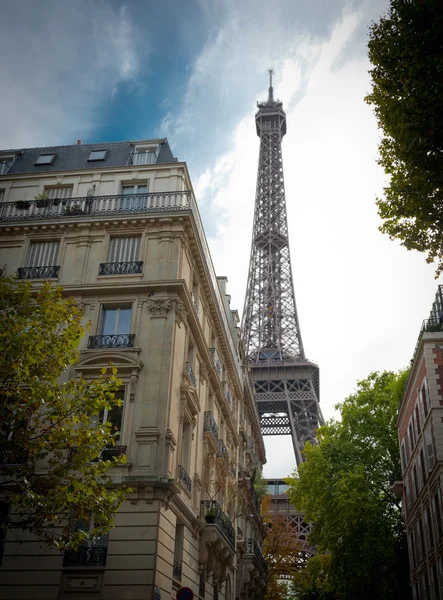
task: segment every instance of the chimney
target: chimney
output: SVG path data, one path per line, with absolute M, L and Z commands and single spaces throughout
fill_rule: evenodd
M 80 139 L 77 140 L 77 145 L 81 145 L 81 143 L 82 143 Z

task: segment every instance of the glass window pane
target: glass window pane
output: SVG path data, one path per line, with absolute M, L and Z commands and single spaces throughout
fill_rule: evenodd
M 137 193 L 147 193 L 147 185 L 138 185 L 137 188 Z
M 133 185 L 125 185 L 127 186 L 123 186 L 122 191 L 123 189 L 123 194 L 125 195 L 129 194 L 133 194 L 135 190 L 135 186 Z
M 119 316 L 117 328 L 116 333 L 122 334 L 126 334 L 130 333 L 131 319 L 131 308 L 120 308 L 119 311 Z
M 117 309 L 103 309 L 103 316 L 102 335 L 111 335 L 116 333 L 117 313 Z
M 123 403 L 119 406 L 115 406 L 109 411 L 108 415 L 107 420 L 111 425 L 111 431 L 117 445 L 120 441 L 121 437 L 121 430 L 123 410 Z

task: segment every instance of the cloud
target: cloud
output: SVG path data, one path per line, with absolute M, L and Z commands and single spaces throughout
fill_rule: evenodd
M 7 1 L 3 7 L 0 28 L 0 53 L 3 57 L 2 70 L 3 93 L 0 97 L 0 111 L 3 116 L 0 141 L 3 148 L 61 143 L 86 135 L 96 127 L 99 118 L 98 107 L 118 94 L 120 85 L 134 81 L 138 71 L 137 48 L 138 31 L 124 5 L 117 9 L 106 1 L 92 2 L 85 0 L 48 0 L 39 3 L 25 0 L 19 3 Z

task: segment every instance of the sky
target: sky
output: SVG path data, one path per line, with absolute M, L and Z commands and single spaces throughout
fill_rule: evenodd
M 84 143 L 168 137 L 174 156 L 187 161 L 217 274 L 227 276 L 232 307 L 242 312 L 248 271 L 259 144 L 254 121 L 256 101 L 267 99 L 267 69 L 273 67 L 275 96 L 283 101 L 289 129 L 282 145 L 293 279 L 305 354 L 320 365 L 322 411 L 326 420 L 338 415 L 334 407 L 355 391 L 357 382 L 376 370 L 398 370 L 409 365 L 422 320 L 428 317 L 437 286 L 433 268 L 419 252 L 409 252 L 380 232 L 375 200 L 382 195 L 386 177 L 376 161 L 380 134 L 371 108 L 363 101 L 370 88 L 367 48 L 368 25 L 387 9 L 388 0 L 164 0 L 160 2 L 148 0 L 1 0 L 0 43 L 2 93 L 0 97 L 0 149 L 75 143 L 80 138 Z M 268 477 L 284 477 L 296 466 L 290 437 L 265 437 L 268 461 L 263 473 Z

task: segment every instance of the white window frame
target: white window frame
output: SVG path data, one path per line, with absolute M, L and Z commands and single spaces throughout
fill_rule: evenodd
M 38 166 L 49 165 L 53 164 L 55 159 L 56 155 L 55 153 L 42 153 L 44 154 L 40 154 L 34 165 Z M 42 160 L 45 159 L 46 157 L 46 160 Z

